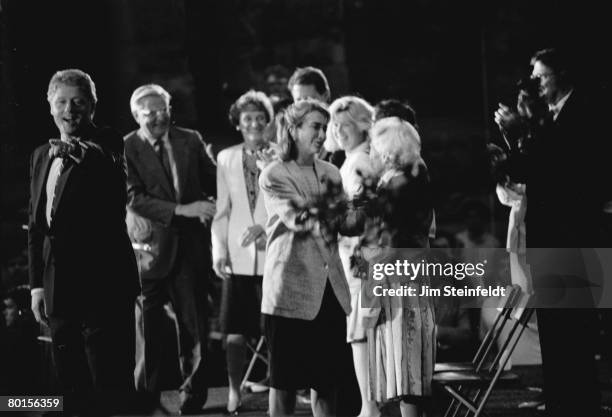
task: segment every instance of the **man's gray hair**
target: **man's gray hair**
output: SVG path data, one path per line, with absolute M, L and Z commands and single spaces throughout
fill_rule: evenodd
M 137 112 L 139 108 L 139 101 L 144 97 L 152 95 L 161 97 L 165 102 L 167 107 L 170 108 L 170 104 L 171 96 L 164 88 L 159 85 L 155 84 L 147 84 L 136 88 L 132 95 L 130 99 L 130 106 L 132 114 L 136 117 Z

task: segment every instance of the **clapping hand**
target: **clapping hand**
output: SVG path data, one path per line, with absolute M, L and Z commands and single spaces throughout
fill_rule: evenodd
M 281 152 L 280 147 L 277 143 L 270 142 L 267 148 L 264 148 L 257 151 L 257 161 L 256 163 L 259 169 L 262 170 L 270 163 L 279 158 L 278 156 Z

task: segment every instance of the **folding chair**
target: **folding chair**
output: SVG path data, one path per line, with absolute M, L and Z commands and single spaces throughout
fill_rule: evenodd
M 439 372 L 434 375 L 434 382 L 442 386 L 450 395 L 452 400 L 444 415 L 446 417 L 457 416 L 461 409 L 464 408 L 466 417 L 472 413 L 474 417 L 481 416 L 487 401 L 498 383 L 503 383 L 507 386 L 518 382 L 518 375 L 504 370 L 524 330 L 527 326 L 534 310 L 531 306 L 531 297 L 527 294 L 519 293 L 518 298 L 515 298 L 513 305 L 506 319 L 503 313 L 492 337 L 492 345 L 485 348 L 474 369 L 455 371 Z M 508 335 L 501 342 L 501 348 L 496 351 L 491 347 L 497 344 L 503 329 L 508 329 Z
M 478 369 L 483 366 L 483 361 L 486 356 L 495 345 L 501 334 L 501 332 L 510 316 L 512 308 L 520 296 L 521 290 L 518 285 L 506 286 L 505 296 L 501 297 L 496 308 L 498 312 L 492 327 L 488 330 L 471 362 L 448 362 L 435 364 L 434 373 L 454 371 L 458 371 Z
M 265 337 L 262 335 L 254 347 L 252 343 L 247 343 L 247 347 L 252 353 L 250 361 L 240 386 L 241 392 L 256 385 L 262 385 L 266 381 L 267 377 L 260 381 L 256 382 L 249 381 L 249 379 L 257 361 L 258 360 L 262 361 L 265 365 L 267 370 L 268 365 L 267 350 L 265 347 Z

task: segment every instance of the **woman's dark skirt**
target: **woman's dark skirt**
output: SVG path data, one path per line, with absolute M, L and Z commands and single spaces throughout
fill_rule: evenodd
M 342 356 L 347 354 L 346 334 L 346 316 L 335 295 L 328 280 L 324 294 L 320 310 L 314 320 L 302 320 L 264 314 L 264 327 L 270 355 L 270 386 L 277 389 L 291 391 L 304 388 L 312 388 L 320 392 L 328 392 L 336 388 L 341 380 L 346 361 Z
M 262 276 L 232 275 L 223 281 L 222 294 L 220 312 L 220 329 L 223 334 L 237 334 L 252 337 L 258 337 L 261 333 L 261 306 Z

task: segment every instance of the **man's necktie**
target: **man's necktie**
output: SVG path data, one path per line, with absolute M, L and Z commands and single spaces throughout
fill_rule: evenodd
M 168 156 L 162 139 L 158 139 L 154 145 L 154 149 L 157 154 L 160 161 L 163 167 L 165 173 L 171 185 L 173 185 L 172 174 Z

